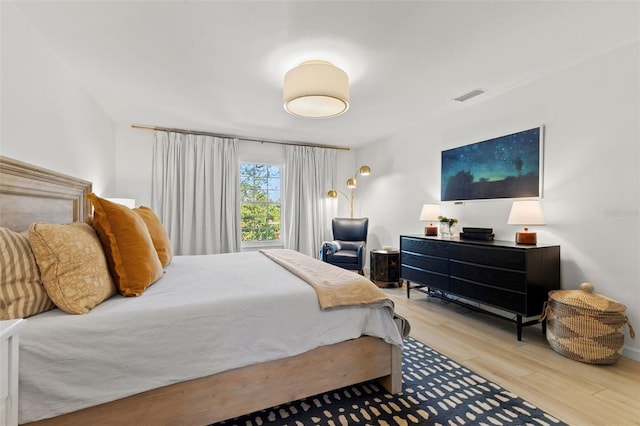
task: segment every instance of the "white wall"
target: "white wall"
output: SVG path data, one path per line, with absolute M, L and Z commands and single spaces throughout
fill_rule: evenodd
M 19 160 L 92 181 L 94 191 L 99 193 L 111 190 L 115 182 L 115 148 L 115 127 L 113 122 L 79 83 L 73 75 L 52 53 L 46 44 L 12 3 L 0 2 L 1 12 L 1 105 L 0 154 Z
M 398 246 L 400 234 L 420 234 L 425 224 L 417 221 L 422 204 L 440 201 L 440 151 L 539 125 L 545 124 L 544 196 L 541 202 L 547 225 L 535 228 L 540 242 L 560 244 L 562 284 L 563 289 L 575 289 L 585 280 L 594 283 L 597 292 L 622 302 L 632 323 L 640 327 L 640 220 L 639 81 L 639 45 L 635 43 L 512 91 L 456 109 L 441 117 L 421 123 L 390 140 L 360 149 L 357 153 L 357 161 L 369 163 L 375 171 L 369 183 L 360 190 L 364 213 L 371 218 L 370 247 L 389 245 Z M 506 224 L 511 204 L 509 200 L 466 201 L 462 206 L 447 202 L 441 204 L 442 214 L 458 218 L 461 226 L 493 227 L 497 239 L 512 240 L 517 227 Z M 640 340 L 631 340 L 625 327 L 625 355 L 640 360 Z
M 107 196 L 122 198 L 131 198 L 136 200 L 136 205 L 151 206 L 151 174 L 154 132 L 145 130 L 131 128 L 131 123 L 126 124 L 116 123 L 116 130 L 115 152 L 116 160 L 116 181 L 114 193 Z

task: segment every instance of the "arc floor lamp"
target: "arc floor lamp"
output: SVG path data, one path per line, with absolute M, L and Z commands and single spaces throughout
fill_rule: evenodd
M 350 210 L 350 218 L 353 218 L 353 211 L 355 196 L 355 190 L 357 187 L 357 179 L 358 175 L 366 176 L 371 174 L 371 170 L 369 166 L 363 164 L 356 172 L 352 177 L 347 180 L 347 188 L 350 188 L 350 194 L 348 195 L 341 191 L 334 188 L 328 191 L 327 196 L 330 198 L 337 198 L 339 194 L 343 195 L 347 200 L 349 204 Z

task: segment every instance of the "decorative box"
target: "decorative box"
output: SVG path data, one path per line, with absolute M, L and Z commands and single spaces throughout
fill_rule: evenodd
M 626 307 L 622 304 L 605 296 L 593 294 L 594 286 L 590 283 L 582 283 L 579 290 L 558 290 L 549 292 L 549 298 L 544 309 L 542 320 L 546 318 L 547 322 L 546 337 L 551 347 L 557 352 L 569 358 L 579 361 L 592 364 L 614 364 L 621 355 L 624 339 L 623 326 L 627 324 L 631 338 L 635 338 L 635 333 L 625 313 Z

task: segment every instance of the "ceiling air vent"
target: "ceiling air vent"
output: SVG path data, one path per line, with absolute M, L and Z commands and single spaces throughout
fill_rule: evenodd
M 484 93 L 485 93 L 485 91 L 480 89 L 477 89 L 462 95 L 454 99 L 456 101 L 463 102 L 480 95 Z

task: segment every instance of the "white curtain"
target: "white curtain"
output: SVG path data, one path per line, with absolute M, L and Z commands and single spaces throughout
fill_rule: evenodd
M 283 184 L 283 215 L 285 247 L 317 258 L 323 241 L 331 239 L 330 217 L 329 210 L 330 204 L 327 199 L 327 193 L 332 187 L 336 174 L 336 151 L 332 149 L 298 146 L 286 146 L 285 178 Z
M 163 223 L 172 242 L 174 253 L 180 255 L 211 254 L 240 251 L 241 244 L 239 163 L 237 157 L 237 140 L 208 136 L 156 131 L 155 136 L 152 173 L 152 209 L 156 212 Z

